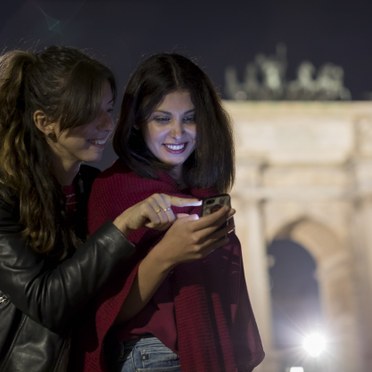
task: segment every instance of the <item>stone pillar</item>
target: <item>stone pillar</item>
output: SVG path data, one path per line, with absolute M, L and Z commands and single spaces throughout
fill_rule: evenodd
M 357 153 L 353 160 L 353 174 L 355 178 L 355 195 L 353 223 L 351 231 L 352 240 L 351 245 L 353 253 L 356 272 L 355 278 L 358 284 L 358 289 L 357 296 L 359 315 L 358 329 L 359 333 L 359 351 L 362 355 L 362 360 L 364 361 L 363 372 L 369 372 L 372 364 L 372 320 L 371 316 L 372 310 L 372 230 L 372 134 L 372 118 L 368 120 L 356 121 L 356 146 Z
M 348 252 L 339 252 L 338 254 L 324 258 L 318 266 L 318 278 L 322 284 L 321 288 L 327 321 L 329 344 L 323 358 L 327 365 L 327 371 L 334 372 L 364 372 L 361 352 L 359 348 L 358 325 L 358 319 L 356 311 L 355 296 L 353 282 L 353 265 L 350 264 L 350 258 Z
M 355 279 L 359 288 L 356 294 L 358 305 L 358 312 L 359 320 L 358 324 L 359 338 L 359 351 L 365 364 L 361 371 L 365 372 L 369 372 L 372 364 L 372 320 L 371 316 L 372 310 L 372 230 L 372 196 L 363 196 L 357 201 L 353 224 L 352 244 L 354 259 L 354 263 L 356 270 Z
M 232 195 L 233 206 L 237 212 L 235 218 L 236 231 L 242 245 L 243 256 L 245 271 L 245 275 L 252 305 L 256 318 L 265 350 L 266 356 L 264 362 L 254 371 L 261 372 L 277 372 L 278 370 L 273 351 L 272 342 L 272 329 L 271 304 L 269 278 L 262 210 L 261 209 L 262 205 L 260 200 L 252 197 L 254 191 L 248 186 L 252 186 L 252 178 L 257 181 L 259 168 L 256 164 L 246 164 L 245 168 L 239 170 L 240 182 L 237 182 Z

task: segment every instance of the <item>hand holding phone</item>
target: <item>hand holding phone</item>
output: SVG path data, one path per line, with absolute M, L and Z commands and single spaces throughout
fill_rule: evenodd
M 214 196 L 208 197 L 204 199 L 203 198 L 202 209 L 202 216 L 204 216 L 212 213 L 216 211 L 222 207 L 222 206 L 226 205 L 230 207 L 230 195 L 228 194 L 220 194 Z

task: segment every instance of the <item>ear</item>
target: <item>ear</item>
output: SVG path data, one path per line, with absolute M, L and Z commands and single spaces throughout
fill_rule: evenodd
M 45 113 L 41 110 L 36 110 L 33 115 L 33 120 L 36 127 L 43 133 L 47 136 L 54 132 L 55 130 L 55 123 L 49 121 Z

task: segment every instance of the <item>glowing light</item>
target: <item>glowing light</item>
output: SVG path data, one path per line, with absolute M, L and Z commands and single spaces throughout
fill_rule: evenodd
M 292 366 L 294 367 L 290 367 L 289 372 L 304 372 L 304 368 L 299 366 Z
M 309 355 L 313 357 L 317 357 L 321 355 L 326 349 L 326 340 L 325 336 L 320 333 L 313 333 L 305 337 L 303 344 L 303 346 L 305 350 Z

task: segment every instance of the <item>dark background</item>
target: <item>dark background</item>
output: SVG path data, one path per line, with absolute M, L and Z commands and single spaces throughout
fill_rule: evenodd
M 294 80 L 297 68 L 302 61 L 309 60 L 318 68 L 328 62 L 342 67 L 344 71 L 344 85 L 350 90 L 353 101 L 372 98 L 372 0 L 351 0 L 346 2 L 333 0 L 264 0 L 250 1 L 244 0 L 214 1 L 192 0 L 166 0 L 78 1 L 2 0 L 0 4 L 0 51 L 17 48 L 28 49 L 38 49 L 51 44 L 62 44 L 85 49 L 111 67 L 117 76 L 120 95 L 130 73 L 141 58 L 155 52 L 174 51 L 184 53 L 196 59 L 209 75 L 225 99 L 225 69 L 231 65 L 242 77 L 246 63 L 254 61 L 257 54 L 275 55 L 278 43 L 286 44 L 287 64 L 287 80 Z M 304 316 L 303 307 L 310 309 L 312 317 L 319 317 L 318 301 L 308 302 L 317 295 L 317 288 L 312 275 L 314 263 L 306 255 L 305 250 L 293 249 L 293 244 L 278 242 L 270 246 L 270 254 L 276 257 L 276 264 L 270 271 L 273 287 L 274 316 L 277 326 L 290 328 L 291 323 L 299 327 L 297 314 Z M 275 328 L 277 345 L 286 347 L 289 341 L 282 338 L 283 329 Z M 105 168 L 113 159 L 112 149 L 108 149 L 103 160 L 98 166 Z M 298 297 L 299 291 L 306 294 L 299 303 Z M 298 267 L 305 268 L 308 275 L 297 271 Z
M 219 1 L 187 0 L 157 0 L 77 1 L 2 0 L 0 7 L 0 51 L 16 48 L 38 48 L 51 44 L 63 44 L 87 49 L 114 69 L 122 89 L 130 72 L 142 57 L 154 52 L 165 51 L 178 51 L 195 58 L 210 76 L 224 97 L 225 79 L 224 74 L 227 66 L 233 66 L 239 74 L 243 74 L 244 68 L 259 53 L 274 55 L 279 42 L 286 44 L 288 67 L 286 77 L 293 80 L 299 64 L 305 60 L 311 61 L 317 69 L 328 61 L 344 68 L 344 84 L 351 92 L 353 101 L 371 98 L 372 85 L 372 2 L 365 0 L 344 1 L 328 0 L 301 1 L 297 0 L 246 1 L 242 0 Z

